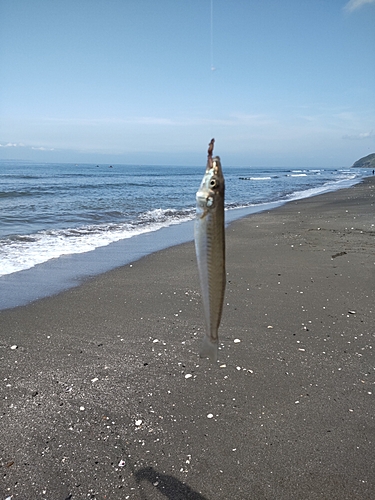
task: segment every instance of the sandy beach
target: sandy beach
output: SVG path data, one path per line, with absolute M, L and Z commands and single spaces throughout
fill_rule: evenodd
M 197 356 L 205 329 L 193 242 L 175 246 L 99 276 L 78 287 L 25 306 L 0 312 L 0 364 L 1 386 L 0 429 L 0 500 L 76 500 L 81 499 L 258 500 L 323 499 L 373 500 L 375 496 L 375 347 L 375 177 L 353 187 L 290 203 L 271 211 L 253 215 L 231 224 L 227 230 L 227 287 L 220 336 L 219 362 L 215 365 Z

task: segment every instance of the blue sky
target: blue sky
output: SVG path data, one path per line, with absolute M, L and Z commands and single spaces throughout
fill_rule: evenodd
M 212 136 L 216 139 L 215 153 L 221 156 L 224 165 L 268 166 L 349 166 L 360 157 L 375 151 L 375 0 L 63 0 L 0 0 L 0 159 L 27 159 L 36 161 L 197 165 L 205 163 L 207 145 Z

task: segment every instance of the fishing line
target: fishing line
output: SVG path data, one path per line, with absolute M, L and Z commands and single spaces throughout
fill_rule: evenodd
M 210 20 L 210 57 L 211 63 L 210 68 L 211 66 L 211 71 L 215 71 L 215 69 L 213 61 L 213 50 L 214 46 L 213 39 L 213 0 L 211 0 L 211 4 L 210 15 L 211 13 Z
M 209 138 L 214 137 L 216 138 L 217 132 L 216 128 L 217 123 L 215 119 L 217 112 L 217 108 L 218 104 L 215 97 L 217 96 L 217 81 L 216 68 L 214 62 L 214 37 L 214 0 L 210 0 L 210 64 L 209 93 L 207 101 L 209 103 L 208 106 L 209 117 L 208 122 Z
M 214 74 L 216 69 L 214 65 L 214 11 L 213 0 L 210 0 L 210 63 L 209 94 L 208 98 L 209 108 L 209 120 L 208 124 L 209 134 L 210 137 L 215 137 L 215 130 L 213 118 L 215 113 L 215 108 L 216 104 L 214 101 L 213 96 L 215 95 L 214 80 Z

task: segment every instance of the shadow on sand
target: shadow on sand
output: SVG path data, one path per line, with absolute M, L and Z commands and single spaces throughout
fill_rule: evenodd
M 151 467 L 147 467 L 139 470 L 135 474 L 136 481 L 140 485 L 141 481 L 147 481 L 163 495 L 170 500 L 208 500 L 203 496 L 172 476 L 159 473 Z

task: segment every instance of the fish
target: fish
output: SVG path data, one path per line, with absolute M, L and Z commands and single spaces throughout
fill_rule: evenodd
M 224 199 L 225 191 L 225 183 L 219 156 L 213 157 L 214 138 L 209 144 L 206 170 L 199 188 L 196 194 L 196 216 L 194 230 L 195 247 L 202 295 L 202 299 L 206 326 L 206 331 L 200 353 L 201 358 L 209 358 L 212 362 L 217 362 L 219 340 L 218 331 L 221 320 L 226 282 L 225 255 Z

